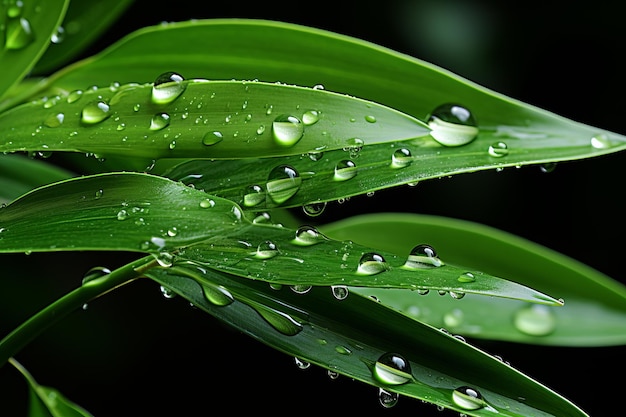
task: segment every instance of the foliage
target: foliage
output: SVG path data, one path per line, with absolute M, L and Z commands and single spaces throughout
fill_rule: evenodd
M 39 384 L 14 357 L 59 320 L 139 282 L 157 284 L 166 299 L 182 300 L 264 346 L 294 358 L 300 368 L 320 367 L 332 378 L 347 378 L 374 387 L 384 409 L 413 398 L 466 415 L 585 416 L 585 410 L 480 345 L 491 342 L 511 342 L 522 346 L 584 348 L 622 346 L 625 342 L 626 289 L 607 275 L 553 250 L 495 228 L 446 216 L 406 213 L 403 208 L 329 219 L 327 207 L 396 189 L 409 190 L 463 173 L 477 178 L 481 173 L 534 166 L 548 172 L 557 164 L 611 156 L 626 148 L 624 135 L 578 122 L 497 93 L 422 60 L 362 40 L 306 26 L 261 19 L 204 19 L 165 23 L 136 30 L 92 56 L 79 57 L 132 3 L 103 1 L 87 8 L 83 2 L 55 1 L 2 2 L 4 48 L 0 53 L 4 76 L 0 82 L 0 200 L 0 250 L 9 265 L 2 279 L 16 296 L 4 313 L 17 323 L 0 342 L 0 364 L 11 364 L 25 377 L 30 390 L 29 415 L 73 416 L 90 414 L 56 390 Z M 54 291 L 55 298 L 18 294 L 26 255 L 36 262 L 66 254 L 79 254 L 89 261 L 115 254 L 116 268 L 91 267 L 78 286 Z M 39 288 L 54 287 L 53 274 L 36 276 Z M 245 372 L 245 360 L 228 365 L 236 375 Z M 178 360 L 162 352 L 166 364 Z M 66 349 L 71 337 L 65 334 L 61 344 Z M 231 388 L 227 378 L 217 389 Z M 473 202 L 457 200 L 460 209 Z

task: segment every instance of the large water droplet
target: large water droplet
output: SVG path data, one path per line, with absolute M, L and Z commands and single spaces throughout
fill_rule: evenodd
M 380 254 L 369 252 L 362 255 L 359 262 L 357 269 L 357 274 L 362 275 L 374 275 L 386 271 L 388 268 L 387 264 L 384 258 Z
M 465 272 L 461 274 L 460 274 L 458 278 L 456 279 L 460 282 L 465 283 L 475 282 L 476 280 L 476 278 L 474 274 L 470 272 Z
M 277 247 L 272 241 L 266 240 L 258 245 L 257 250 L 254 255 L 255 258 L 262 259 L 269 259 L 274 257 L 278 255 L 279 251 Z
M 514 326 L 521 332 L 533 336 L 545 336 L 552 333 L 556 327 L 556 318 L 550 307 L 540 304 L 530 304 L 518 310 L 514 316 Z
M 296 230 L 294 241 L 293 239 L 291 243 L 301 246 L 309 246 L 324 242 L 327 238 L 319 232 L 316 228 L 312 226 L 305 225 L 300 227 Z
M 210 284 L 210 283 L 205 282 L 201 284 L 205 298 L 212 304 L 218 306 L 225 306 L 234 302 L 234 298 L 230 292 L 225 288 L 219 285 Z
M 13 50 L 18 50 L 24 48 L 34 41 L 34 34 L 31 28 L 30 23 L 27 19 L 19 17 L 10 19 L 6 22 L 5 43 L 6 49 Z
M 486 403 L 479 391 L 473 388 L 466 386 L 461 386 L 452 391 L 452 399 L 456 405 L 465 410 L 476 410 L 485 407 Z
M 272 131 L 275 142 L 279 145 L 288 147 L 294 145 L 303 137 L 304 131 L 304 125 L 301 120 L 296 117 L 291 115 L 284 114 L 275 118 L 272 125 Z
M 397 169 L 406 167 L 411 163 L 413 158 L 409 149 L 404 148 L 400 148 L 393 152 L 392 157 L 391 168 Z
M 498 158 L 506 156 L 509 152 L 508 147 L 505 142 L 500 141 L 494 143 L 489 146 L 488 150 L 488 154 L 493 157 Z
M 253 207 L 265 201 L 266 194 L 262 187 L 258 185 L 251 185 L 246 188 L 244 193 L 243 200 L 243 205 L 247 207 Z
M 266 186 L 268 194 L 273 201 L 278 204 L 282 204 L 297 193 L 301 185 L 302 180 L 298 172 L 292 167 L 288 165 L 279 165 L 270 172 Z
M 318 122 L 319 120 L 319 112 L 315 110 L 309 110 L 304 112 L 302 118 L 302 122 L 306 125 L 312 125 Z
M 99 123 L 111 116 L 110 109 L 109 105 L 105 102 L 101 100 L 97 100 L 89 103 L 83 108 L 81 116 L 81 120 L 83 124 L 91 125 Z
M 104 267 L 99 266 L 91 268 L 87 271 L 83 277 L 82 282 L 82 286 L 96 285 L 101 282 L 111 273 L 110 269 Z
M 357 169 L 356 165 L 353 161 L 349 160 L 343 160 L 336 164 L 333 180 L 338 181 L 345 181 L 351 179 L 357 175 Z
M 152 88 L 152 101 L 157 104 L 167 104 L 172 102 L 182 94 L 187 86 L 184 83 L 184 78 L 180 75 L 174 72 L 165 72 L 156 78 Z
M 403 266 L 403 268 L 410 269 L 420 269 L 438 267 L 442 266 L 443 262 L 439 259 L 435 250 L 432 246 L 425 244 L 421 244 L 414 247 L 410 252 L 406 262 Z
M 157 131 L 166 128 L 170 123 L 170 115 L 167 113 L 156 113 L 152 118 L 150 124 L 150 130 Z
M 398 385 L 406 383 L 412 379 L 410 363 L 402 356 L 396 353 L 385 353 L 379 357 L 374 366 L 373 373 L 375 379 L 384 384 L 389 385 Z
M 606 149 L 610 147 L 611 147 L 611 142 L 609 138 L 606 134 L 600 133 L 595 135 L 591 138 L 591 144 L 593 148 L 598 149 Z
M 217 131 L 212 131 L 204 134 L 202 141 L 203 145 L 207 146 L 211 146 L 216 144 L 222 141 L 223 139 L 223 135 L 221 132 Z
M 428 125 L 432 130 L 430 134 L 436 141 L 445 146 L 460 146 L 469 143 L 476 138 L 479 132 L 476 122 L 470 111 L 466 108 L 457 104 L 448 103 L 438 107 L 432 112 L 428 118 Z

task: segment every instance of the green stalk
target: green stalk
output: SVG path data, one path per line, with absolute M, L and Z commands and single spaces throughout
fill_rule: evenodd
M 7 361 L 42 332 L 70 313 L 80 308 L 87 303 L 109 292 L 142 276 L 144 272 L 158 264 L 152 255 L 132 262 L 101 277 L 86 282 L 80 287 L 74 290 L 57 300 L 34 315 L 10 333 L 0 341 L 0 368 L 4 365 Z

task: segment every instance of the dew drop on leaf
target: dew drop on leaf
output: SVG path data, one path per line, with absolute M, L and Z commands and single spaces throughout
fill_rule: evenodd
M 391 168 L 397 169 L 402 168 L 409 166 L 412 161 L 412 155 L 409 149 L 405 148 L 401 148 L 394 151 L 392 155 Z
M 27 19 L 20 17 L 10 18 L 6 21 L 5 39 L 5 48 L 11 50 L 16 50 L 23 49 L 34 41 L 35 37 L 31 27 L 30 23 Z
M 486 403 L 479 391 L 473 388 L 466 386 L 462 386 L 453 390 L 452 395 L 452 399 L 455 404 L 461 408 L 465 410 L 476 410 L 485 407 Z
M 326 240 L 326 237 L 319 232 L 314 226 L 305 225 L 298 228 L 295 233 L 295 237 L 292 241 L 293 244 L 301 246 L 309 246 L 317 244 L 322 242 Z
M 282 204 L 298 192 L 301 186 L 302 180 L 298 172 L 292 167 L 288 165 L 279 165 L 272 170 L 268 176 L 266 187 L 268 194 L 273 201 L 278 204 Z
M 202 140 L 203 145 L 207 146 L 211 146 L 216 144 L 222 141 L 223 139 L 223 135 L 221 132 L 217 131 L 212 131 L 204 134 Z
M 447 103 L 435 108 L 428 117 L 427 123 L 431 129 L 430 135 L 439 143 L 445 146 L 459 146 L 467 144 L 474 140 L 479 132 L 475 119 L 471 112 L 466 108 L 457 104 Z
M 152 116 L 150 124 L 150 130 L 155 131 L 157 131 L 165 128 L 169 126 L 170 122 L 170 114 L 161 112 L 156 114 Z
M 355 177 L 357 174 L 357 169 L 356 165 L 353 161 L 349 160 L 342 160 L 336 164 L 334 172 L 334 177 L 332 178 L 336 181 L 345 181 Z
M 302 122 L 307 126 L 312 125 L 318 122 L 319 120 L 319 112 L 316 110 L 308 110 L 303 113 L 302 118 Z
M 109 105 L 105 102 L 101 100 L 97 100 L 89 103 L 83 108 L 81 115 L 81 120 L 83 124 L 90 125 L 96 124 L 101 122 L 111 116 L 110 109 Z
M 48 127 L 52 128 L 59 127 L 63 122 L 65 117 L 64 113 L 55 113 L 57 114 L 52 114 L 45 119 L 43 124 Z
M 432 246 L 425 244 L 421 244 L 416 246 L 411 250 L 403 268 L 408 269 L 419 269 L 439 267 L 443 265 L 443 262 L 439 259 L 435 250 Z
M 327 205 L 327 203 L 325 202 L 311 202 L 313 203 L 309 203 L 302 206 L 302 209 L 305 214 L 310 217 L 316 217 L 320 215 L 324 212 Z
M 222 286 L 204 282 L 206 283 L 201 284 L 203 290 L 204 296 L 211 304 L 218 306 L 225 306 L 230 304 L 234 302 L 234 298 L 228 290 Z
M 165 72 L 158 76 L 154 82 L 151 97 L 154 104 L 168 104 L 172 102 L 182 94 L 187 86 L 184 83 L 184 78 L 180 75 L 174 72 Z
M 596 149 L 605 149 L 611 147 L 611 143 L 607 135 L 602 133 L 601 133 L 594 135 L 591 139 L 591 146 Z
M 82 281 L 82 285 L 85 286 L 94 285 L 101 281 L 101 279 L 107 277 L 111 272 L 109 268 L 98 266 L 92 268 L 87 271 L 83 277 Z
M 470 272 L 465 272 L 461 274 L 458 276 L 457 281 L 464 283 L 476 282 L 476 278 L 474 274 Z
M 371 252 L 363 254 L 359 261 L 357 269 L 357 274 L 362 275 L 374 275 L 386 271 L 388 268 L 387 264 L 384 258 L 379 254 Z
M 283 114 L 276 117 L 272 124 L 272 133 L 276 144 L 287 147 L 295 145 L 304 135 L 304 125 L 302 121 L 296 117 L 291 115 Z
M 385 408 L 391 408 L 398 404 L 399 398 L 399 394 L 397 393 L 388 391 L 382 388 L 379 388 L 378 397 L 379 403 Z
M 349 294 L 349 291 L 347 286 L 343 285 L 333 285 L 335 286 L 331 286 L 331 291 L 334 297 L 338 300 L 343 300 L 347 298 Z
M 499 141 L 490 145 L 488 149 L 488 154 L 493 157 L 496 158 L 500 158 L 505 156 L 508 155 L 509 151 L 508 147 L 505 142 Z
M 408 383 L 412 378 L 410 364 L 404 357 L 396 353 L 389 352 L 380 356 L 376 362 L 373 369 L 373 375 L 376 380 L 387 385 L 398 385 Z
M 262 187 L 258 185 L 251 185 L 245 188 L 243 199 L 243 205 L 247 207 L 253 207 L 258 205 L 265 201 L 266 197 L 266 194 Z
M 258 245 L 257 249 L 254 255 L 255 258 L 260 259 L 269 259 L 274 257 L 278 255 L 279 251 L 277 247 L 272 241 L 266 240 Z
M 556 329 L 556 318 L 551 308 L 545 305 L 532 303 L 521 308 L 515 313 L 513 320 L 515 328 L 525 334 L 533 336 L 545 336 L 550 334 Z

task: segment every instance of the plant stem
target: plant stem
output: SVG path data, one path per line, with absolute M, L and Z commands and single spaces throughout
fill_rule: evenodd
M 7 361 L 42 332 L 70 313 L 80 308 L 87 303 L 121 286 L 141 277 L 146 270 L 158 265 L 153 256 L 148 256 L 132 262 L 102 277 L 86 282 L 80 287 L 72 291 L 38 312 L 10 333 L 0 341 L 0 368 L 4 365 Z

